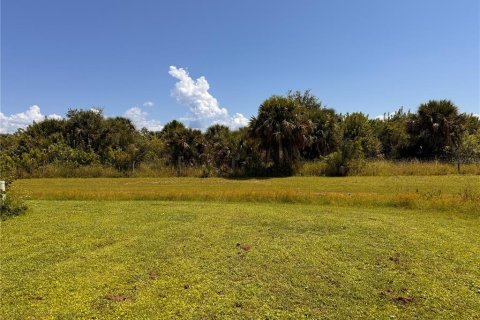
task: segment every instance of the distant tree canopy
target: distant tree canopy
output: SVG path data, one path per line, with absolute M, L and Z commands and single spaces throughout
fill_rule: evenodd
M 421 104 L 416 115 L 412 119 L 409 128 L 409 132 L 412 138 L 411 145 L 416 152 L 415 156 L 424 157 L 449 157 L 459 143 L 462 134 L 466 129 L 466 122 L 465 115 L 460 115 L 458 111 L 458 107 L 450 101 L 446 100 L 437 101 L 432 100 L 424 104 Z
M 252 117 L 247 127 L 232 131 L 228 127 L 216 124 L 208 128 L 205 132 L 187 127 L 179 121 L 168 122 L 160 132 L 151 132 L 144 128 L 136 128 L 130 120 L 122 117 L 106 118 L 101 110 L 85 110 L 69 109 L 64 119 L 47 119 L 33 124 L 12 134 L 0 134 L 0 168 L 2 176 L 29 176 L 49 166 L 58 166 L 72 169 L 94 165 L 112 168 L 120 172 L 130 172 L 144 164 L 171 167 L 201 167 L 208 174 L 225 175 L 239 174 L 248 175 L 285 175 L 292 174 L 299 162 L 321 160 L 331 165 L 333 174 L 343 174 L 356 163 L 369 159 L 420 159 L 462 162 L 480 161 L 480 121 L 478 117 L 459 113 L 458 107 L 450 100 L 432 100 L 420 105 L 416 113 L 404 112 L 403 108 L 380 119 L 371 119 L 363 113 L 339 114 L 323 105 L 317 97 L 308 91 L 290 91 L 284 96 L 273 95 L 260 104 L 257 116 Z
M 264 163 L 268 165 L 271 160 L 274 167 L 281 171 L 286 169 L 288 171 L 293 163 L 298 160 L 304 147 L 311 144 L 311 139 L 312 123 L 308 117 L 306 108 L 295 100 L 287 97 L 277 96 L 273 96 L 263 102 L 259 109 L 258 116 L 252 118 L 249 125 L 251 138 L 258 141 L 259 151 L 264 152 Z

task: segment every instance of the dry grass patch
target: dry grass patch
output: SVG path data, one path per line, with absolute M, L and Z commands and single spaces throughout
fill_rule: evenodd
M 480 213 L 480 176 L 470 175 L 448 175 L 446 176 L 411 176 L 389 177 L 346 177 L 340 178 L 318 177 L 300 177 L 261 179 L 183 178 L 130 178 L 58 179 L 35 179 L 19 180 L 15 182 L 14 191 L 18 195 L 32 199 L 71 200 L 160 200 L 183 201 L 212 201 L 306 203 L 322 204 L 343 206 L 392 207 L 418 209 L 431 209 L 445 211 L 455 210 L 476 214 Z

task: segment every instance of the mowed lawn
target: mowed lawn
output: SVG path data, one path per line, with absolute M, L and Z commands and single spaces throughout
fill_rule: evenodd
M 32 190 L 28 213 L 1 223 L 1 276 L 0 319 L 83 318 L 150 319 L 154 318 L 219 319 L 288 319 L 311 318 L 343 319 L 358 318 L 387 319 L 476 319 L 480 313 L 480 219 L 477 213 L 445 208 L 441 210 L 350 205 L 343 201 L 337 205 L 306 202 L 289 203 L 277 198 L 249 201 L 191 199 L 157 200 L 103 200 L 99 198 L 79 200 L 62 200 L 44 195 L 46 201 Z M 289 184 L 295 187 L 326 183 L 321 177 L 236 181 L 224 180 L 232 190 L 248 190 L 240 184 L 272 183 L 275 190 L 289 190 Z M 433 183 L 429 192 L 461 196 L 467 183 L 471 194 L 477 191 L 476 177 L 459 177 L 467 180 L 454 179 Z M 101 179 L 69 180 L 18 180 L 17 192 L 26 192 L 40 181 L 52 182 L 44 190 L 60 190 L 62 183 L 70 185 L 65 192 L 73 192 L 76 185 L 100 185 Z M 364 186 L 365 192 L 382 194 L 384 189 L 426 192 L 411 179 L 409 184 L 400 177 L 397 187 L 393 179 L 384 187 Z M 209 190 L 209 184 L 217 185 L 222 179 L 178 179 L 178 189 Z M 106 192 L 113 192 L 117 186 L 119 194 L 131 183 L 141 185 L 142 180 L 106 179 Z M 331 191 L 326 187 L 321 192 L 362 192 L 347 180 L 334 180 L 341 185 Z M 89 188 L 77 187 L 78 194 L 88 194 Z M 475 204 L 475 196 L 467 195 L 465 199 Z M 150 184 L 163 179 L 147 180 L 143 184 Z M 175 188 L 174 178 L 169 187 Z

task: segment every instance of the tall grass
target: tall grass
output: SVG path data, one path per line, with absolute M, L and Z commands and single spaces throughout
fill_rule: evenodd
M 420 162 L 422 161 L 398 161 L 376 160 L 374 161 L 367 161 L 364 165 L 349 173 L 349 175 L 356 176 L 435 176 L 444 175 L 463 174 L 480 175 L 480 163 L 464 164 L 461 165 L 459 171 L 456 164 L 436 161 Z M 313 162 L 305 162 L 298 172 L 298 175 L 303 176 L 327 176 L 327 164 L 322 161 L 317 161 Z
M 97 178 L 101 177 L 110 178 L 125 177 L 128 175 L 121 172 L 110 166 L 100 165 L 99 164 L 84 166 L 71 166 L 63 164 L 48 164 L 50 165 L 43 166 L 29 173 L 21 171 L 17 172 L 17 176 L 24 179 L 31 178 Z
M 480 175 L 480 163 L 464 164 L 461 165 L 459 171 L 456 164 L 436 161 L 423 162 L 417 161 L 400 161 L 396 162 L 388 161 L 372 161 L 367 163 L 359 172 L 355 174 L 363 176 L 383 176 L 400 175 L 404 176 L 425 175 L 433 175 L 466 174 Z
M 48 164 L 30 172 L 18 171 L 17 176 L 24 179 L 33 178 L 102 178 L 139 177 L 201 177 L 205 176 L 205 171 L 202 167 L 196 166 L 182 166 L 179 171 L 176 167 L 161 164 L 141 164 L 133 170 L 125 171 L 120 171 L 111 166 L 97 164 L 81 166 L 72 166 L 64 164 Z M 214 172 L 210 172 L 208 176 L 214 176 Z
M 163 164 L 157 164 L 154 163 L 150 164 L 142 164 L 134 170 L 128 173 L 128 176 L 133 177 L 205 177 L 206 173 L 205 169 L 199 166 L 183 166 L 179 169 L 173 166 L 167 166 Z M 209 175 L 213 175 L 213 173 L 209 173 Z
M 84 166 L 71 166 L 63 164 L 50 164 L 39 168 L 30 173 L 24 172 L 17 172 L 18 178 L 98 178 L 103 177 L 108 178 L 131 177 L 220 177 L 220 175 L 214 170 L 208 170 L 204 167 L 200 166 L 182 166 L 179 170 L 174 166 L 168 166 L 162 163 L 142 163 L 133 170 L 125 171 L 120 171 L 113 167 L 99 164 Z M 463 174 L 480 175 L 480 163 L 462 164 L 459 171 L 456 164 L 436 161 L 423 162 L 419 161 L 398 161 L 377 160 L 362 162 L 362 165 L 356 167 L 348 172 L 349 176 L 424 176 L 429 175 L 433 176 Z M 301 176 L 327 176 L 329 172 L 327 163 L 323 161 L 314 161 L 312 162 L 306 162 L 300 165 L 296 175 Z
M 211 178 L 207 179 L 185 178 L 143 178 L 113 179 L 103 178 L 86 180 L 82 179 L 32 179 L 15 181 L 13 191 L 17 194 L 31 199 L 58 200 L 168 200 L 191 201 L 217 201 L 291 203 L 310 203 L 342 206 L 395 207 L 414 209 L 431 209 L 445 211 L 460 211 L 475 214 L 480 214 L 480 177 L 471 175 L 461 176 L 448 176 L 360 177 L 327 178 L 313 177 L 299 177 L 264 179 L 229 179 Z

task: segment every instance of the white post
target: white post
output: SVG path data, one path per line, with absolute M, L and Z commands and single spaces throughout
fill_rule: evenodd
M 0 181 L 0 191 L 2 200 L 5 200 L 6 195 L 5 192 L 5 181 Z

